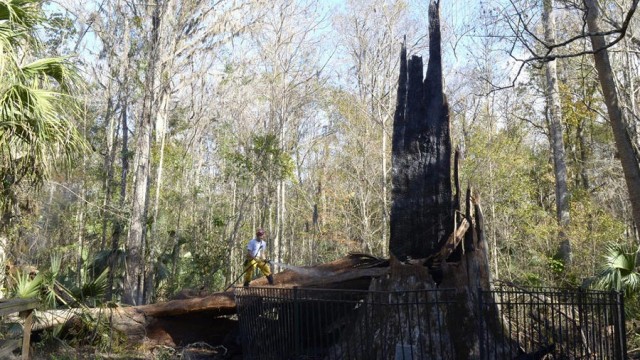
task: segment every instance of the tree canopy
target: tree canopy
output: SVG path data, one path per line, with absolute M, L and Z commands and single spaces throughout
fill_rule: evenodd
M 240 1 L 156 0 L 145 3 L 126 0 L 73 1 L 0 0 L 0 172 L 3 212 L 0 240 L 0 259 L 12 265 L 33 265 L 45 271 L 55 263 L 57 280 L 71 290 L 108 278 L 100 301 L 143 304 L 166 300 L 186 289 L 222 290 L 241 274 L 244 248 L 258 227 L 266 228 L 272 260 L 285 265 L 311 265 L 337 259 L 350 252 L 364 252 L 384 258 L 390 257 L 392 194 L 402 188 L 393 182 L 394 114 L 399 84 L 402 43 L 408 59 L 430 52 L 427 1 L 349 0 L 334 2 L 311 0 Z M 634 255 L 640 243 L 637 214 L 640 207 L 633 172 L 638 165 L 640 124 L 637 86 L 640 70 L 637 0 L 572 2 L 515 0 L 511 1 L 441 1 L 442 82 L 448 108 L 437 108 L 449 115 L 451 147 L 459 150 L 461 188 L 473 187 L 473 198 L 483 205 L 486 242 L 493 277 L 525 285 L 566 286 L 601 283 L 595 278 L 623 279 L 610 267 L 635 273 L 612 260 L 611 247 L 622 246 Z M 429 254 L 429 248 L 408 249 L 392 244 L 402 258 Z M 405 130 L 407 150 L 419 157 L 423 149 L 411 148 L 412 129 Z M 438 229 L 440 241 L 453 231 L 453 218 L 449 229 Z M 429 214 L 406 214 L 400 216 L 427 219 Z M 5 283 L 1 295 L 10 296 L 13 289 Z M 415 101 L 425 115 L 434 110 Z M 422 236 L 404 227 L 405 236 Z M 422 201 L 422 193 L 408 201 Z

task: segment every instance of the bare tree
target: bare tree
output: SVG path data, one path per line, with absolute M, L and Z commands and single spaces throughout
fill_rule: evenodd
M 74 15 L 80 28 L 80 34 L 75 43 L 75 50 L 84 54 L 87 67 L 93 74 L 92 79 L 98 84 L 98 90 L 92 95 L 96 98 L 90 102 L 94 110 L 103 115 L 98 117 L 97 124 L 103 127 L 104 139 L 99 139 L 104 142 L 97 145 L 102 156 L 103 192 L 101 211 L 102 234 L 99 250 L 107 252 L 109 272 L 106 298 L 111 300 L 114 289 L 114 282 L 121 238 L 126 229 L 126 212 L 121 210 L 126 207 L 129 166 L 129 116 L 136 101 L 132 91 L 131 79 L 133 70 L 131 64 L 136 52 L 132 51 L 131 38 L 136 35 L 131 26 L 130 4 L 123 0 L 103 2 L 94 13 L 89 14 L 86 9 L 75 2 L 61 2 L 61 6 Z M 92 58 L 92 49 L 87 40 L 89 32 L 103 45 L 102 58 Z M 116 162 L 119 157 L 121 163 L 119 181 L 116 181 Z
M 301 144 L 299 142 L 307 136 L 304 132 L 309 123 L 316 120 L 310 110 L 322 86 L 323 80 L 326 76 L 323 72 L 327 59 L 322 58 L 319 53 L 321 38 L 319 34 L 324 23 L 321 13 L 321 4 L 316 1 L 297 2 L 283 1 L 274 1 L 260 24 L 261 32 L 254 37 L 260 56 L 260 65 L 257 69 L 260 73 L 261 81 L 255 83 L 265 96 L 265 102 L 260 105 L 267 110 L 267 116 L 261 119 L 255 135 L 268 134 L 276 136 L 279 151 L 284 158 L 293 158 Z M 275 165 L 263 184 L 258 188 L 261 199 L 257 203 L 262 216 L 256 220 L 256 226 L 268 228 L 271 234 L 270 255 L 277 261 L 292 257 L 293 242 L 296 238 L 292 229 L 288 224 L 288 220 L 297 214 L 289 214 L 287 207 L 289 198 L 291 174 L 287 175 L 282 172 L 283 168 Z M 268 190 L 275 189 L 275 194 Z
M 135 10 L 145 14 L 149 22 L 139 24 L 149 31 L 140 39 L 146 54 L 147 64 L 144 74 L 143 100 L 136 129 L 134 180 L 130 228 L 127 241 L 127 269 L 124 281 L 124 301 L 133 304 L 139 304 L 150 299 L 150 294 L 145 295 L 145 282 L 151 284 L 152 264 L 148 259 L 157 257 L 158 249 L 153 239 L 147 239 L 148 210 L 150 205 L 149 190 L 150 185 L 155 182 L 157 188 L 161 188 L 163 164 L 162 160 L 156 169 L 156 176 L 152 177 L 151 151 L 155 140 L 160 146 L 161 159 L 172 97 L 175 90 L 182 85 L 174 77 L 183 62 L 190 62 L 194 54 L 211 50 L 224 43 L 247 27 L 248 18 L 240 20 L 235 14 L 246 11 L 253 5 L 253 0 L 226 6 L 220 2 L 214 7 L 204 1 L 196 0 L 181 2 L 173 0 L 157 0 L 144 10 L 136 9 L 137 4 L 129 4 Z M 157 205 L 158 195 L 153 205 Z
M 425 47 L 426 34 L 418 20 L 410 17 L 412 9 L 407 2 L 399 1 L 393 2 L 383 1 L 348 1 L 345 14 L 340 14 L 335 21 L 335 27 L 342 36 L 341 42 L 346 52 L 347 57 L 354 66 L 346 73 L 353 89 L 354 96 L 342 104 L 346 126 L 344 130 L 348 133 L 358 151 L 344 154 L 352 158 L 347 171 L 353 174 L 353 187 L 357 196 L 355 208 L 359 214 L 353 218 L 360 226 L 354 226 L 354 236 L 361 239 L 362 247 L 365 251 L 387 255 L 390 184 L 390 170 L 389 143 L 391 138 L 394 95 L 397 85 L 396 75 L 399 65 L 397 54 L 404 36 L 410 52 Z
M 628 6 L 623 12 L 621 21 L 608 20 L 614 27 L 610 30 L 602 30 L 599 24 L 600 14 L 597 0 L 584 1 L 586 8 L 581 8 L 576 4 L 567 2 L 567 10 L 579 10 L 585 14 L 583 25 L 577 33 L 564 35 L 563 39 L 552 42 L 540 38 L 534 30 L 535 17 L 529 16 L 512 1 L 511 5 L 515 11 L 512 17 L 506 18 L 514 35 L 514 42 L 509 54 L 520 64 L 516 75 L 508 87 L 513 86 L 523 68 L 528 64 L 536 64 L 545 63 L 558 59 L 569 58 L 587 55 L 593 55 L 596 71 L 599 78 L 610 123 L 612 128 L 626 183 L 634 221 L 637 225 L 640 220 L 640 155 L 633 143 L 628 124 L 620 105 L 608 50 L 624 39 L 626 35 L 638 5 L 639 0 L 632 0 Z M 589 38 L 593 49 L 589 49 L 575 51 L 570 45 L 577 44 Z M 522 50 L 529 56 L 517 56 L 518 50 Z
M 596 0 L 584 0 L 587 7 L 587 24 L 594 53 L 594 60 L 608 113 L 609 119 L 613 132 L 620 158 L 628 191 L 636 227 L 640 225 L 640 155 L 637 148 L 633 145 L 632 138 L 619 102 L 617 90 L 607 48 L 611 46 L 606 41 L 598 23 L 599 17 L 598 5 Z M 635 0 L 632 5 L 634 11 L 639 1 Z
M 551 145 L 554 166 L 556 215 L 559 227 L 559 236 L 560 240 L 559 255 L 562 260 L 568 264 L 571 260 L 571 244 L 565 234 L 565 229 L 568 227 L 570 219 L 569 205 L 569 193 L 567 183 L 567 168 L 565 158 L 565 151 L 562 126 L 562 116 L 557 71 L 557 61 L 551 60 L 545 63 L 546 83 L 545 93 L 547 100 L 547 113 L 550 131 Z M 552 44 L 556 42 L 555 29 L 554 0 L 543 0 L 543 22 L 545 39 L 546 43 Z

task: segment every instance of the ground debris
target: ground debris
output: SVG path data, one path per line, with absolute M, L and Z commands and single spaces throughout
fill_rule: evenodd
M 179 351 L 182 359 L 191 360 L 228 359 L 229 352 L 226 347 L 221 345 L 213 346 L 205 342 L 198 342 L 196 343 L 190 344 Z

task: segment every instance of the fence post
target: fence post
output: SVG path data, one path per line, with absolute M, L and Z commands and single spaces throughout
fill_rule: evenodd
M 300 312 L 298 294 L 299 288 L 296 286 L 293 287 L 294 313 L 293 319 L 295 331 L 294 332 L 294 358 L 300 355 L 300 350 L 301 352 L 300 345 Z
M 616 349 L 619 356 L 618 358 L 626 360 L 627 356 L 626 349 L 627 349 L 626 342 L 626 329 L 624 309 L 624 297 L 622 291 L 613 291 L 612 295 L 615 300 L 616 304 L 615 326 L 614 326 L 616 334 Z
M 585 331 L 587 334 L 586 338 L 589 339 L 589 332 L 594 331 L 589 327 L 588 316 L 586 310 L 587 298 L 587 294 L 584 288 L 581 286 L 577 288 L 577 292 L 578 300 L 577 298 L 578 314 L 578 329 L 584 333 Z M 587 356 L 592 356 L 592 353 L 594 350 L 588 340 L 583 343 L 581 354 L 585 351 Z M 593 296 L 589 299 L 593 302 Z
M 22 355 L 21 360 L 28 360 L 31 358 L 30 353 L 30 343 L 31 331 L 33 323 L 33 308 L 25 311 L 23 315 L 25 320 L 24 321 L 23 337 L 22 350 Z

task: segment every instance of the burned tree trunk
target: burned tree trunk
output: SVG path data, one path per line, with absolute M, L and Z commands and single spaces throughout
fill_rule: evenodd
M 390 251 L 396 258 L 403 260 L 410 258 L 424 258 L 436 252 L 453 229 L 453 208 L 451 184 L 451 143 L 449 125 L 449 111 L 442 84 L 440 33 L 438 11 L 438 3 L 432 3 L 430 10 L 430 57 L 426 77 L 423 82 L 423 67 L 422 58 L 414 55 L 408 62 L 404 44 L 402 49 L 397 104 L 394 120 L 393 150 L 393 201 L 390 220 Z
M 461 217 L 460 200 L 455 201 L 452 192 L 451 166 L 452 150 L 450 135 L 449 108 L 443 91 L 439 18 L 439 1 L 432 1 L 429 11 L 430 25 L 430 56 L 426 76 L 423 82 L 423 67 L 422 58 L 414 55 L 407 61 L 406 47 L 402 46 L 397 105 L 394 123 L 393 146 L 393 201 L 390 226 L 390 252 L 398 261 L 415 263 L 414 259 L 421 259 L 428 265 L 437 265 L 448 258 L 458 247 L 459 242 L 455 238 L 466 236 L 468 245 L 472 246 L 470 235 L 474 230 L 469 208 L 467 218 Z M 456 199 L 460 198 L 459 182 L 456 177 Z M 467 227 L 462 231 L 459 227 L 463 225 Z M 458 174 L 456 161 L 455 176 Z M 462 253 L 458 249 L 457 258 Z
M 489 290 L 490 272 L 482 230 L 482 214 L 469 189 L 466 198 L 466 208 L 463 212 L 460 196 L 456 156 L 455 182 L 457 194 L 452 194 L 452 148 L 450 136 L 449 108 L 443 90 L 440 25 L 439 20 L 439 1 L 432 0 L 429 9 L 430 34 L 429 63 L 424 81 L 422 57 L 413 56 L 408 60 L 404 44 L 402 49 L 397 104 L 394 122 L 393 147 L 393 203 L 391 211 L 390 251 L 392 255 L 389 276 L 372 281 L 371 289 L 393 291 L 449 289 L 441 294 L 437 304 L 428 309 L 429 315 L 418 318 L 410 312 L 380 322 L 381 333 L 391 334 L 392 338 L 379 339 L 389 344 L 397 343 L 395 349 L 406 347 L 407 339 L 412 344 L 424 344 L 426 339 L 437 339 L 437 345 L 419 352 L 430 359 L 464 359 L 495 358 L 512 349 L 509 341 L 500 337 L 500 323 L 497 308 L 487 301 L 482 302 L 482 290 Z M 381 331 L 385 326 L 403 330 L 392 332 Z M 428 304 L 434 303 L 427 297 L 417 302 Z M 480 348 L 487 343 L 493 344 L 491 349 Z

